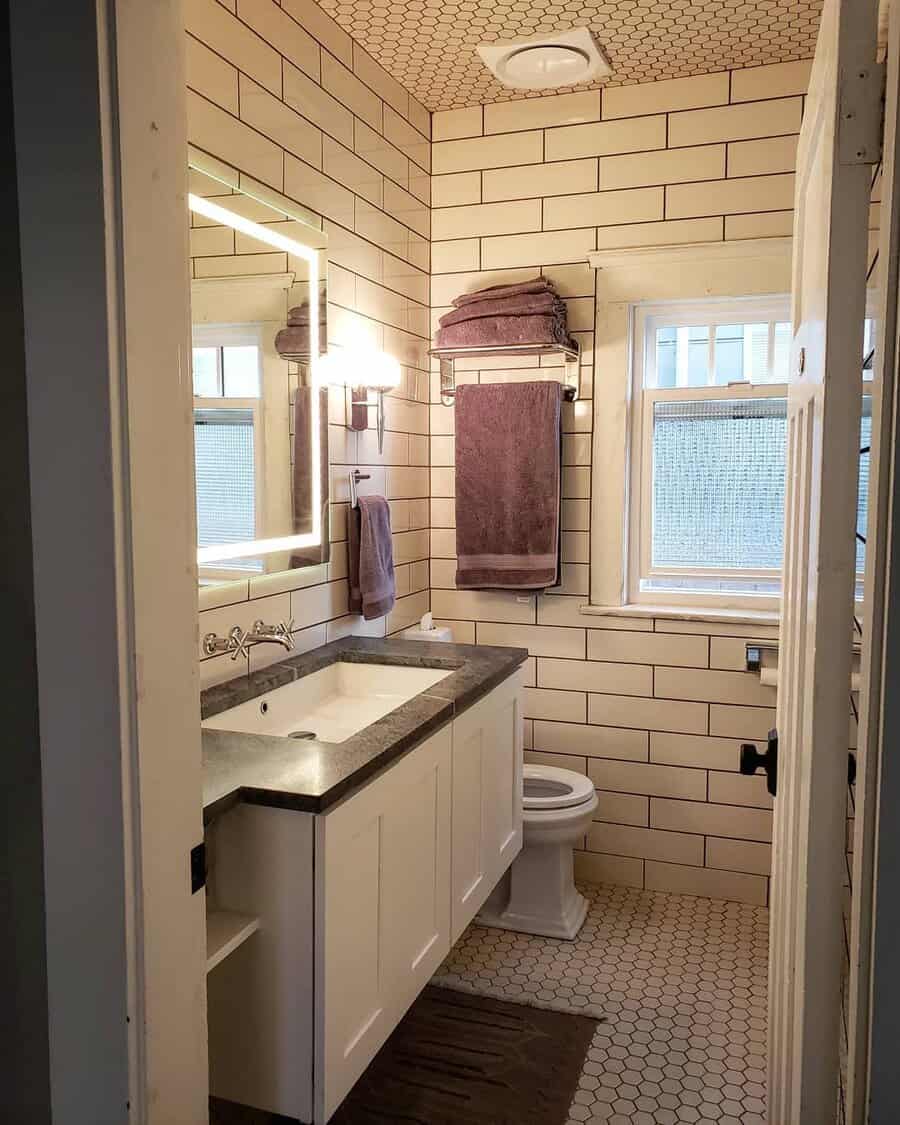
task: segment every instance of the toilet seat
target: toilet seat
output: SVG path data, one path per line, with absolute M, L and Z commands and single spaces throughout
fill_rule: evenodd
M 530 811 L 565 809 L 570 808 L 590 802 L 595 795 L 594 783 L 586 776 L 570 770 L 541 765 L 527 764 L 523 770 L 523 810 Z

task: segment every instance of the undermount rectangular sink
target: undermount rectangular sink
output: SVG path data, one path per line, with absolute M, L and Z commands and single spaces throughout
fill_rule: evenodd
M 340 743 L 452 674 L 452 670 L 369 663 L 339 661 L 205 720 L 201 726 L 209 729 Z

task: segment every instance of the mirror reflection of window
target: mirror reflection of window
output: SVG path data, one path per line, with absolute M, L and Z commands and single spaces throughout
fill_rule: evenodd
M 261 537 L 260 518 L 262 507 L 260 492 L 264 475 L 261 470 L 263 432 L 260 426 L 261 358 L 259 344 L 202 345 L 193 347 L 194 429 L 197 531 L 198 547 L 255 540 Z M 221 560 L 213 569 L 217 571 L 258 573 L 263 571 L 263 559 Z

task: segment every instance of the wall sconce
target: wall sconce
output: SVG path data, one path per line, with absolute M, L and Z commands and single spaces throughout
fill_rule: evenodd
M 346 387 L 363 387 L 375 392 L 375 398 L 355 405 L 376 408 L 376 418 L 379 454 L 383 453 L 383 443 L 385 424 L 384 395 L 388 391 L 400 385 L 401 369 L 399 362 L 392 356 L 382 351 L 370 350 L 342 349 L 329 352 L 319 360 L 316 366 L 317 376 L 320 383 Z

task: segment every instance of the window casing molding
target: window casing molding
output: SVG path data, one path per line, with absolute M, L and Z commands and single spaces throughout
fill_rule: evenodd
M 639 357 L 635 355 L 635 321 L 641 306 L 679 301 L 689 305 L 738 298 L 782 299 L 791 287 L 791 239 L 780 238 L 594 253 L 587 260 L 598 272 L 595 330 L 595 361 L 592 476 L 591 487 L 591 561 L 590 609 L 622 612 L 624 606 L 652 610 L 652 595 L 635 602 L 632 596 L 635 558 L 634 529 L 629 526 L 629 497 L 635 465 L 634 435 L 636 407 L 633 376 Z M 661 592 L 659 610 L 708 613 L 733 612 L 737 605 L 747 606 L 748 617 L 777 612 L 777 600 L 758 596 Z M 748 397 L 772 394 L 772 386 L 762 385 L 748 390 Z M 703 388 L 691 388 L 692 397 L 702 397 Z

